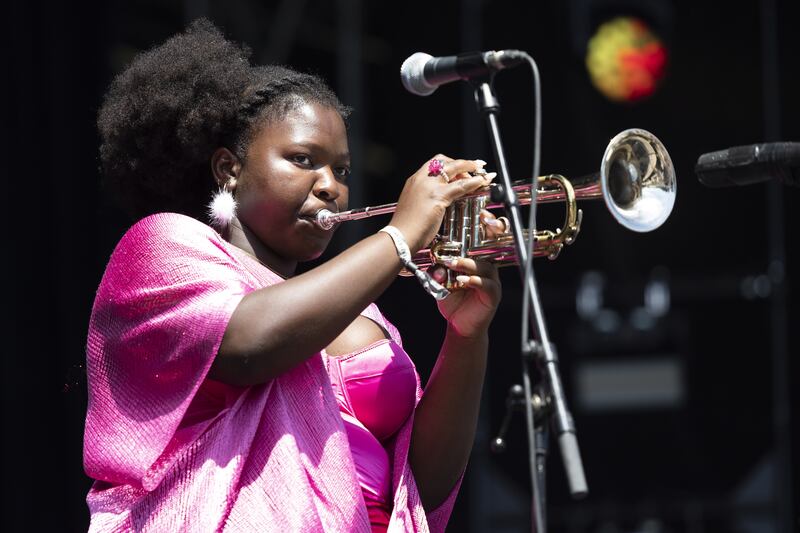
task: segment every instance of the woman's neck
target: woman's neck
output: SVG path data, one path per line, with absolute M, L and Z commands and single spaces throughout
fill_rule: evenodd
M 224 236 L 229 242 L 255 258 L 265 266 L 285 278 L 291 277 L 295 272 L 297 266 L 297 262 L 279 257 L 274 251 L 265 246 L 247 226 L 242 223 L 238 218 L 234 217 L 229 224 Z

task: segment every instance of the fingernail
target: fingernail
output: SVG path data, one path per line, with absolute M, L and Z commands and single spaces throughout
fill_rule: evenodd
M 474 160 L 474 162 L 480 166 L 485 166 L 487 163 L 485 161 L 478 159 Z
M 467 284 L 470 278 L 466 275 L 457 275 L 456 278 L 457 282 L 463 285 Z
M 485 179 L 490 181 L 494 179 L 497 175 L 497 173 L 495 172 L 489 172 L 491 173 L 487 173 L 484 177 Z
M 458 259 L 452 259 L 447 263 L 448 265 L 448 267 L 453 268 L 457 266 L 458 264 Z
M 495 227 L 505 227 L 504 223 L 497 219 L 484 219 L 484 223 L 490 226 Z

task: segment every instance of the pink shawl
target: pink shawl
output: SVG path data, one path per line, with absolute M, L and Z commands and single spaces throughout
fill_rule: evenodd
M 247 388 L 232 387 L 206 378 L 229 318 L 244 294 L 283 280 L 229 243 L 206 225 L 183 215 L 159 214 L 141 220 L 126 233 L 114 251 L 97 292 L 90 322 L 87 346 L 89 397 L 84 444 L 84 464 L 87 474 L 96 480 L 86 499 L 91 513 L 90 531 L 369 531 L 369 523 L 340 415 L 322 359 L 318 354 L 272 381 Z M 389 531 L 444 531 L 459 485 L 439 508 L 425 515 L 407 458 L 413 415 L 398 433 L 391 446 L 394 505 Z M 363 313 L 381 324 L 400 342 L 396 330 L 373 304 Z

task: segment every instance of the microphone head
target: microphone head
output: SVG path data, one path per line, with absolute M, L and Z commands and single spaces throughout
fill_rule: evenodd
M 402 64 L 400 70 L 401 81 L 404 87 L 413 94 L 421 96 L 426 96 L 431 94 L 436 90 L 437 86 L 428 84 L 424 77 L 424 70 L 425 66 L 433 57 L 427 53 L 417 52 L 408 57 Z
M 800 186 L 800 143 L 790 142 L 773 142 L 733 147 L 700 155 L 694 169 L 700 182 L 707 187 L 741 186 L 771 180 L 776 180 L 788 185 Z

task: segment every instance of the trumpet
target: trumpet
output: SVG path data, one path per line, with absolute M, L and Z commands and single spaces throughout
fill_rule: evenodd
M 649 232 L 661 226 L 669 216 L 674 205 L 676 190 L 674 166 L 664 145 L 651 133 L 642 129 L 626 129 L 612 138 L 605 150 L 599 172 L 570 180 L 561 175 L 555 174 L 537 177 L 535 192 L 532 183 L 522 180 L 511 183 L 521 205 L 526 205 L 544 203 L 565 202 L 565 217 L 563 227 L 553 230 L 523 231 L 523 239 L 533 239 L 533 256 L 556 259 L 564 246 L 574 242 L 580 230 L 583 214 L 576 201 L 602 198 L 614 218 L 624 227 L 637 232 Z M 506 232 L 488 239 L 480 219 L 480 210 L 501 208 L 504 204 L 491 201 L 492 191 L 498 184 L 492 185 L 458 199 L 447 208 L 441 229 L 428 248 L 418 251 L 412 261 L 422 269 L 435 265 L 443 265 L 455 258 L 465 257 L 485 260 L 504 266 L 518 263 L 513 234 Z M 398 204 L 392 203 L 335 213 L 324 209 L 317 213 L 316 222 L 321 228 L 330 229 L 336 224 L 394 212 Z M 400 274 L 407 276 L 413 275 L 405 269 Z M 448 289 L 454 285 L 448 276 Z

